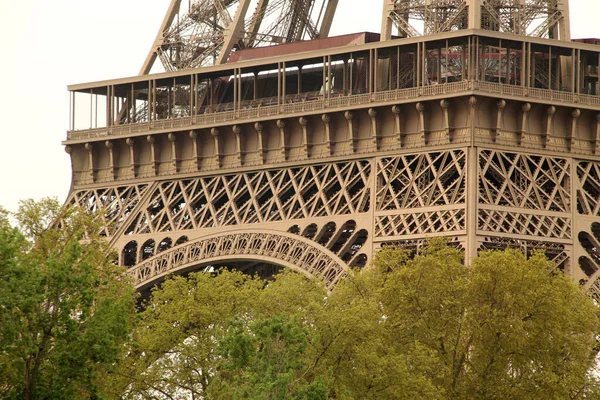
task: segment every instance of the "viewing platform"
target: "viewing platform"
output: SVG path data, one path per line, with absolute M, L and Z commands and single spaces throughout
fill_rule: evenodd
M 97 141 L 120 136 L 130 137 L 184 130 L 211 128 L 236 123 L 251 123 L 274 118 L 286 118 L 323 113 L 327 110 L 341 110 L 390 105 L 470 95 L 477 95 L 524 100 L 600 111 L 600 91 L 598 81 L 598 67 L 600 63 L 600 45 L 534 38 L 505 33 L 476 30 L 464 30 L 441 34 L 381 42 L 373 41 L 373 34 L 357 34 L 345 41 L 338 38 L 321 39 L 316 50 L 229 63 L 224 65 L 69 86 L 71 100 L 70 127 L 64 145 Z M 277 47 L 271 47 L 268 53 L 277 54 Z M 351 39 L 357 44 L 346 45 Z M 297 46 L 302 43 L 278 47 Z

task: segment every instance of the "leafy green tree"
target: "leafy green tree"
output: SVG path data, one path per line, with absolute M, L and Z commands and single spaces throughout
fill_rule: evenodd
M 129 354 L 109 381 L 115 397 L 139 398 L 292 399 L 539 399 L 597 399 L 600 391 L 597 380 L 590 372 L 594 366 L 596 338 L 600 332 L 597 305 L 540 253 L 527 259 L 516 250 L 483 253 L 469 266 L 462 265 L 463 254 L 442 240 L 432 240 L 429 246 L 412 258 L 403 250 L 387 248 L 378 253 L 371 267 L 346 278 L 329 294 L 320 281 L 287 271 L 268 283 L 236 272 L 200 273 L 169 279 L 153 293 L 135 330 Z
M 279 368 L 292 366 L 290 370 L 280 375 L 276 373 L 269 376 L 300 383 L 308 391 L 317 390 L 319 385 L 310 386 L 319 379 L 314 365 L 307 361 L 314 355 L 315 330 L 308 327 L 314 319 L 312 312 L 322 308 L 327 294 L 323 284 L 299 274 L 288 272 L 279 275 L 265 286 L 265 282 L 241 273 L 222 270 L 215 274 L 193 272 L 188 278 L 173 277 L 164 282 L 160 289 L 155 289 L 133 334 L 134 339 L 129 353 L 118 372 L 112 376 L 109 382 L 115 397 L 168 399 L 173 397 L 184 398 L 200 398 L 207 395 L 223 398 L 212 385 L 229 385 L 233 376 L 239 377 L 244 368 L 256 368 L 239 361 L 243 365 L 227 376 L 221 353 L 231 341 L 249 339 L 238 331 L 240 322 L 251 332 L 260 333 L 265 344 L 280 340 L 267 334 L 269 329 L 279 326 L 284 334 L 284 348 L 279 352 L 263 352 L 257 350 L 253 354 L 254 360 L 261 359 L 264 365 L 277 361 L 267 355 L 285 355 L 286 360 Z M 237 352 L 226 353 L 232 362 Z M 279 320 L 283 315 L 290 318 L 285 321 Z M 304 378 L 297 378 L 300 369 Z M 258 374 L 257 369 L 248 372 Z M 274 371 L 279 371 L 273 363 Z M 257 387 L 255 394 L 261 393 Z
M 114 265 L 112 254 L 105 240 L 94 233 L 99 231 L 94 219 L 71 210 L 62 210 L 56 200 L 46 199 L 39 202 L 23 201 L 15 218 L 19 225 L 11 228 L 6 217 L 0 227 L 0 397 L 10 399 L 50 398 L 55 399 L 93 398 L 101 395 L 96 380 L 114 365 L 129 334 L 135 313 L 134 289 L 122 270 Z M 56 220 L 56 225 L 50 229 L 48 224 Z
M 315 334 L 301 323 L 296 316 L 290 316 L 282 315 L 253 322 L 250 326 L 241 319 L 231 323 L 225 335 L 217 344 L 217 349 L 222 359 L 219 360 L 214 380 L 208 391 L 208 397 L 216 399 L 269 399 L 280 400 L 297 399 L 314 400 L 327 399 L 328 389 L 324 378 L 310 383 L 304 380 L 308 361 L 303 357 L 311 339 L 317 338 Z
M 422 350 L 437 365 L 434 370 L 424 359 L 416 360 L 424 377 L 444 399 L 563 399 L 576 398 L 595 385 L 589 373 L 594 364 L 594 344 L 599 331 L 597 307 L 571 280 L 559 271 L 539 252 L 528 259 L 516 250 L 482 253 L 469 268 L 461 263 L 462 254 L 441 240 L 433 240 L 428 248 L 410 261 L 401 250 L 389 249 L 379 253 L 374 263 L 376 268 L 355 279 L 379 282 L 374 290 L 367 297 L 373 296 L 380 307 L 379 314 L 391 340 L 389 355 L 395 357 L 398 351 L 406 356 Z M 364 300 L 365 292 L 354 289 L 346 296 Z M 344 283 L 349 288 L 359 288 L 358 283 Z

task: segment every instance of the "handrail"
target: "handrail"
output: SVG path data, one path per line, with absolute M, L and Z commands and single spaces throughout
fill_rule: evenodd
M 325 110 L 329 108 L 357 106 L 368 104 L 388 102 L 402 100 L 416 99 L 422 96 L 437 96 L 475 91 L 504 95 L 523 97 L 548 101 L 554 101 L 600 107 L 600 96 L 586 95 L 560 91 L 525 87 L 485 81 L 469 81 L 463 81 L 439 84 L 428 86 L 397 89 L 368 93 L 348 95 L 339 95 L 332 97 L 319 96 L 313 100 L 308 100 L 306 96 L 299 95 L 287 96 L 288 103 L 277 105 L 260 105 L 239 110 L 223 106 L 224 111 L 207 112 L 203 114 L 141 123 L 136 123 L 91 129 L 67 131 L 67 140 L 77 140 L 94 139 L 159 130 L 181 128 L 219 123 L 240 121 L 273 116 Z

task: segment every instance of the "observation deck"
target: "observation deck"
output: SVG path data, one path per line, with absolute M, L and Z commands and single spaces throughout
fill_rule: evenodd
M 330 109 L 350 109 L 475 94 L 525 99 L 529 101 L 599 110 L 600 106 L 598 79 L 600 47 L 592 44 L 533 38 L 504 33 L 479 30 L 466 30 L 456 32 L 413 38 L 346 46 L 238 62 L 217 66 L 68 86 L 71 96 L 70 128 L 64 144 L 69 145 L 122 136 L 139 136 L 176 130 L 199 129 L 237 123 L 250 123 L 266 119 L 318 114 Z

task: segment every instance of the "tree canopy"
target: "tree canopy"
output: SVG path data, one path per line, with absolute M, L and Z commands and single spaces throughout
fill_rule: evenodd
M 462 265 L 462 253 L 440 240 L 432 240 L 430 246 L 412 258 L 403 250 L 387 248 L 378 253 L 371 267 L 346 278 L 329 294 L 321 282 L 288 271 L 267 282 L 232 271 L 190 274 L 188 278 L 174 277 L 154 291 L 134 331 L 128 355 L 108 380 L 113 396 L 129 398 L 292 399 L 597 399 L 598 387 L 592 371 L 596 354 L 595 347 L 600 327 L 595 303 L 539 253 L 527 259 L 517 250 L 483 253 L 469 266 Z
M 92 217 L 60 208 L 57 200 L 45 199 L 39 202 L 29 201 L 21 202 L 19 210 L 13 217 L 17 222 L 16 228 L 10 225 L 7 211 L 0 212 L 0 397 L 7 399 L 50 399 L 98 398 L 102 395 L 97 380 L 112 369 L 129 335 L 135 314 L 135 298 L 133 288 L 121 269 L 115 266 L 113 254 L 104 240 L 93 232 L 100 232 Z
M 539 252 L 528 258 L 516 250 L 481 253 L 469 267 L 462 264 L 463 254 L 438 238 L 416 255 L 391 247 L 379 251 L 370 267 L 346 277 L 329 293 L 321 281 L 287 271 L 267 281 L 227 269 L 172 277 L 156 288 L 136 318 L 135 309 L 136 295 L 123 269 L 117 267 L 107 242 L 95 232 L 101 232 L 93 217 L 61 208 L 54 199 L 39 202 L 25 201 L 13 216 L 0 208 L 0 396 L 9 399 L 33 398 L 222 399 L 324 400 L 329 399 L 600 399 L 600 390 L 594 370 L 600 326 L 597 305 Z

